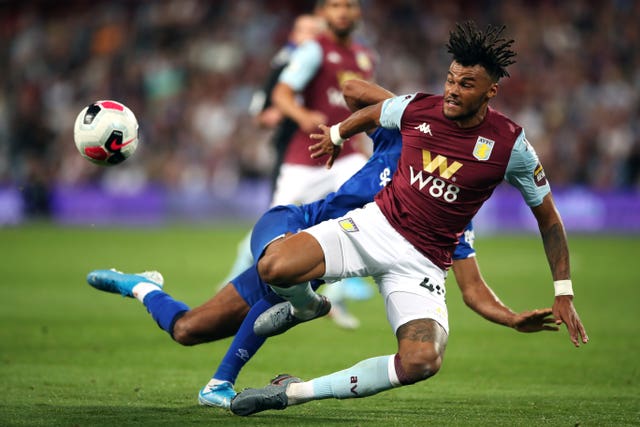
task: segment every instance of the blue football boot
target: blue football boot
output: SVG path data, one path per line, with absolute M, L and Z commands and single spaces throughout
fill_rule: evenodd
M 110 270 L 95 270 L 90 272 L 87 276 L 87 282 L 95 288 L 106 292 L 117 293 L 127 297 L 134 297 L 133 292 L 133 287 L 142 282 L 156 284 L 159 288 L 163 288 L 164 280 L 160 272 L 154 271 L 146 271 L 141 273 L 131 274 L 126 274 L 114 269 Z
M 200 390 L 198 397 L 198 401 L 200 405 L 207 406 L 218 407 L 226 409 L 230 409 L 230 402 L 237 394 L 234 389 L 232 383 L 225 381 L 215 385 L 210 385 L 208 384 Z

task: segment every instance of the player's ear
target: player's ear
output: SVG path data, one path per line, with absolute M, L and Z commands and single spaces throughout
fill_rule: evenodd
M 493 82 L 495 83 L 491 83 L 489 88 L 487 92 L 487 98 L 490 99 L 494 97 L 498 94 L 498 86 L 499 86 L 497 82 Z

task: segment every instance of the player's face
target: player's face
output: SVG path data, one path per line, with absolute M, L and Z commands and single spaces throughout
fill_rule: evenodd
M 483 66 L 477 65 L 465 67 L 454 61 L 450 65 L 444 89 L 444 96 L 443 113 L 445 117 L 456 122 L 462 127 L 469 127 L 478 124 L 484 117 L 489 100 L 497 94 L 497 84 L 491 78 Z
M 294 44 L 299 45 L 306 41 L 313 39 L 321 32 L 323 27 L 321 19 L 315 16 L 309 15 L 305 15 L 297 18 L 294 24 L 290 37 L 290 39 Z
M 321 10 L 329 28 L 337 37 L 345 37 L 350 35 L 355 28 L 356 24 L 360 17 L 360 8 L 357 0 L 326 0 L 325 4 Z

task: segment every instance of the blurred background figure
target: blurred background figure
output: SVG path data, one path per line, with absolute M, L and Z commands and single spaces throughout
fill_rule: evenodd
M 38 0 L 0 2 L 0 63 L 3 75 L 0 97 L 0 224 L 18 224 L 28 219 L 48 217 L 59 223 L 109 224 L 129 221 L 144 210 L 161 224 L 170 220 L 195 222 L 230 220 L 251 223 L 271 204 L 270 179 L 278 161 L 271 141 L 275 130 L 247 125 L 254 120 L 248 109 L 254 93 L 262 87 L 274 54 L 286 43 L 294 17 L 313 11 L 317 4 L 311 0 L 282 0 L 277 2 L 181 0 L 137 1 L 67 0 L 63 9 L 57 2 Z M 441 45 L 456 22 L 473 19 L 481 26 L 498 22 L 507 23 L 507 33 L 517 40 L 518 62 L 500 91 L 511 94 L 501 98 L 495 106 L 522 123 L 544 164 L 569 230 L 598 231 L 607 228 L 640 229 L 635 213 L 640 185 L 640 26 L 640 2 L 625 0 L 606 2 L 575 0 L 566 2 L 393 0 L 362 0 L 362 20 L 352 36 L 366 41 L 382 60 L 376 66 L 376 82 L 400 94 L 425 88 L 440 91 L 440 72 L 447 65 Z M 82 107 L 98 99 L 117 99 L 132 109 L 140 122 L 141 144 L 135 156 L 116 168 L 98 168 L 79 157 L 72 142 L 72 123 Z M 501 207 L 477 221 L 478 232 L 492 230 L 491 221 L 502 221 L 501 212 L 510 212 L 508 221 L 517 216 L 518 208 Z M 525 222 L 513 222 L 513 230 L 530 230 Z M 107 209 L 116 199 L 121 212 Z M 510 200 L 506 193 L 495 200 Z
M 361 20 L 360 0 L 318 0 L 315 12 L 325 21 L 326 30 L 314 39 L 303 44 L 296 49 L 288 66 L 284 69 L 272 91 L 272 98 L 275 105 L 285 116 L 295 121 L 298 128 L 294 133 L 285 151 L 276 182 L 272 205 L 309 203 L 324 197 L 329 193 L 336 190 L 366 163 L 368 156 L 366 137 L 353 138 L 343 146 L 341 155 L 330 170 L 326 169 L 323 161 L 314 160 L 309 157 L 310 133 L 318 130 L 318 125 L 336 123 L 349 116 L 350 112 L 342 95 L 342 83 L 350 78 L 373 79 L 375 59 L 372 52 L 355 38 L 354 34 Z M 329 298 L 332 304 L 330 316 L 338 326 L 353 330 L 359 326 L 359 321 L 347 308 L 348 291 L 364 300 L 372 295 L 371 289 L 362 278 L 351 278 L 323 289 L 323 293 Z
M 342 96 L 341 84 L 349 78 L 371 79 L 373 75 L 374 59 L 370 51 L 354 40 L 353 35 L 360 20 L 361 12 L 358 0 L 322 0 L 317 3 L 316 11 L 324 26 L 318 26 L 311 16 L 305 17 L 301 24 L 315 25 L 316 35 L 311 31 L 304 32 L 303 36 L 313 35 L 293 50 L 287 65 L 282 69 L 271 92 L 272 101 L 277 111 L 292 122 L 287 122 L 293 134 L 285 136 L 283 157 L 277 163 L 278 171 L 271 205 L 311 203 L 336 190 L 350 177 L 364 165 L 368 156 L 362 152 L 364 136 L 354 139 L 344 146 L 342 154 L 330 171 L 326 169 L 323 161 L 310 159 L 308 148 L 311 142 L 309 133 L 317 131 L 318 125 L 338 122 L 351 114 Z M 325 288 L 334 308 L 330 315 L 340 327 L 356 328 L 360 322 L 347 311 L 345 285 Z M 238 274 L 252 265 L 247 237 L 240 246 L 239 256 L 230 276 Z M 364 294 L 365 298 L 371 296 L 370 287 L 360 279 L 345 280 L 352 288 L 363 289 L 352 293 Z
M 281 73 L 288 64 L 294 50 L 301 44 L 318 36 L 324 29 L 324 22 L 319 16 L 304 14 L 296 18 L 285 45 L 279 49 L 271 61 L 271 69 L 262 87 L 254 93 L 249 108 L 250 113 L 254 116 L 257 125 L 273 131 L 271 142 L 275 157 L 270 176 L 270 189 L 273 190 L 285 152 L 293 135 L 298 128 L 297 123 L 288 117 L 284 116 L 280 110 L 272 104 L 271 93 L 278 81 Z M 239 243 L 236 259 L 227 277 L 221 282 L 220 287 L 225 285 L 253 264 L 253 258 L 249 247 L 251 234 L 250 230 L 243 240 Z
M 295 48 L 304 42 L 316 38 L 324 29 L 324 23 L 320 17 L 309 14 L 304 14 L 297 17 L 290 32 L 286 43 L 275 54 L 270 63 L 271 69 L 261 89 L 255 92 L 251 101 L 250 111 L 256 118 L 257 124 L 270 129 L 274 128 L 284 122 L 295 123 L 291 119 L 284 117 L 282 113 L 272 104 L 271 93 L 279 78 L 282 71 L 288 64 Z M 279 149 L 279 145 L 275 145 L 276 151 L 285 151 Z

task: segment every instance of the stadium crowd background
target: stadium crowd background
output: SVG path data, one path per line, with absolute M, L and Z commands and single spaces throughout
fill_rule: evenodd
M 101 183 L 125 189 L 157 183 L 173 191 L 234 193 L 239 183 L 248 179 L 267 180 L 274 159 L 269 143 L 270 131 L 256 127 L 248 111 L 251 96 L 267 75 L 271 58 L 283 43 L 295 15 L 313 10 L 313 1 L 188 0 L 144 1 L 69 0 L 65 1 L 0 1 L 0 65 L 3 89 L 0 95 L 0 186 L 17 186 L 24 196 L 28 215 L 48 214 L 48 194 L 54 186 Z M 504 23 L 518 53 L 517 64 L 510 68 L 511 77 L 501 81 L 501 93 L 493 104 L 523 124 L 555 188 L 582 186 L 597 190 L 640 190 L 640 2 L 629 0 L 594 1 L 580 0 L 557 1 L 493 0 L 452 1 L 400 0 L 362 0 L 363 21 L 357 36 L 380 55 L 376 82 L 399 94 L 421 90 L 440 94 L 449 57 L 443 46 L 454 23 L 473 18 L 480 25 Z M 87 104 L 98 99 L 117 99 L 132 108 L 140 123 L 141 143 L 134 159 L 116 168 L 99 168 L 82 159 L 75 151 L 71 129 L 76 115 Z

